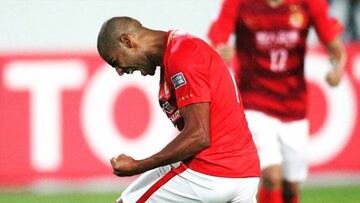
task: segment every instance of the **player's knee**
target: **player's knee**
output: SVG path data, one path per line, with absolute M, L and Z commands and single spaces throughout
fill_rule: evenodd
M 122 199 L 118 200 L 117 200 L 113 203 L 123 203 Z
M 262 185 L 263 185 L 267 188 L 271 189 L 276 188 L 280 188 L 281 186 L 281 178 L 280 178 L 277 176 L 266 176 L 262 177 Z
M 279 166 L 271 166 L 273 167 L 269 167 L 263 170 L 262 171 L 261 180 L 262 178 L 262 185 L 270 189 L 277 188 L 281 187 L 282 181 L 282 176 L 281 167 Z
M 292 195 L 296 194 L 297 193 L 299 189 L 298 187 L 298 183 L 294 182 L 283 181 L 283 184 L 282 182 L 284 192 L 291 196 Z

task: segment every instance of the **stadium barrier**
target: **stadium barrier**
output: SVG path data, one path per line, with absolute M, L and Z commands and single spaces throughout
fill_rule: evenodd
M 67 180 L 83 180 L 88 178 L 113 177 L 109 162 L 110 158 L 122 152 L 138 158 L 144 157 L 156 152 L 176 135 L 176 131 L 158 106 L 157 94 L 158 88 L 158 77 L 143 77 L 138 74 L 119 78 L 113 69 L 104 63 L 96 53 L 47 53 L 5 54 L 0 56 L 0 186 L 27 186 L 39 180 L 50 179 L 58 181 Z M 320 49 L 312 49 L 307 57 L 306 70 L 309 86 L 309 118 L 311 122 L 311 136 L 308 150 L 308 156 L 312 174 L 331 172 L 346 173 L 360 173 L 359 147 L 360 139 L 360 44 L 353 43 L 347 46 L 348 58 L 346 69 L 341 85 L 333 90 L 327 86 L 324 79 L 326 72 L 330 66 L 327 55 Z

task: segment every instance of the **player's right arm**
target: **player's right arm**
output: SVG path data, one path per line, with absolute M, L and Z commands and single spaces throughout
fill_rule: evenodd
M 159 152 L 145 159 L 140 160 L 136 160 L 131 157 L 122 154 L 110 160 L 114 170 L 114 174 L 118 176 L 130 176 L 142 173 L 151 169 L 170 164 L 188 159 L 199 153 L 210 145 L 210 115 L 209 110 L 210 106 L 208 102 L 204 102 L 200 103 L 191 104 L 180 109 L 180 113 L 185 121 L 185 126 L 179 135 Z
M 177 162 L 186 160 L 196 155 L 206 148 L 210 145 L 210 106 L 208 102 L 199 103 L 191 104 L 180 109 L 180 113 L 185 122 L 185 126 L 181 133 L 177 135 L 175 139 L 173 140 L 159 152 L 148 158 L 140 161 L 143 168 L 142 170 L 144 171 L 161 166 L 171 164 Z

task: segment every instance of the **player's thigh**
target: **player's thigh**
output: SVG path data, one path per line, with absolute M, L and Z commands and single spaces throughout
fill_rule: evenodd
M 128 187 L 123 193 L 120 198 L 124 203 L 140 203 L 144 202 L 149 203 L 153 203 L 182 202 L 197 203 L 201 202 L 196 195 L 193 190 L 189 186 L 187 180 L 180 176 L 186 169 L 181 164 L 181 167 L 175 163 L 176 167 L 172 167 L 168 166 L 158 168 L 151 171 L 143 174 Z
M 171 166 L 164 166 L 146 172 L 142 174 L 133 182 L 122 192 L 121 197 L 116 202 L 120 202 L 121 199 L 123 203 L 133 202 L 136 202 L 147 190 L 159 180 L 167 173 L 171 170 Z
M 258 202 L 256 200 L 257 191 L 258 191 L 259 178 L 244 178 L 244 179 L 239 181 L 239 185 L 237 187 L 237 196 L 230 201 L 228 202 L 235 203 L 254 203 Z
M 180 174 L 187 182 L 188 187 L 194 192 L 196 197 L 198 197 L 201 202 L 206 203 L 233 202 L 248 203 L 252 201 L 256 195 L 259 181 L 259 177 L 239 178 L 230 178 L 214 176 L 208 175 L 194 171 L 190 169 L 183 172 L 185 173 Z M 187 200 L 182 202 L 188 202 Z
M 306 159 L 306 152 L 305 150 L 308 143 L 309 135 L 309 124 L 307 120 L 303 119 L 298 121 L 283 123 L 282 131 L 280 135 L 282 146 L 282 152 L 284 161 L 283 162 L 283 173 L 284 179 L 290 182 L 297 182 L 302 181 L 306 179 L 308 169 L 308 165 Z
M 203 190 L 202 185 L 195 185 L 193 184 L 187 179 L 182 176 L 187 171 L 175 176 L 168 181 L 167 183 L 162 186 L 151 195 L 146 202 L 147 203 L 166 203 L 170 202 L 177 203 L 184 203 L 182 202 L 191 203 L 200 203 L 204 202 L 199 196 L 199 190 Z
M 279 140 L 280 122 L 278 119 L 272 117 L 258 111 L 250 110 L 245 111 L 246 118 L 256 146 L 258 151 L 258 153 L 260 160 L 261 169 L 267 168 L 267 167 L 275 165 L 280 165 L 282 162 L 281 146 Z

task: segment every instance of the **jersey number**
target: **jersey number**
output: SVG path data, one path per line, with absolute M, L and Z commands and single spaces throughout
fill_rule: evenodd
M 285 70 L 286 68 L 286 64 L 288 56 L 288 51 L 285 49 L 272 49 L 270 52 L 271 64 L 270 69 L 274 72 L 280 72 Z

